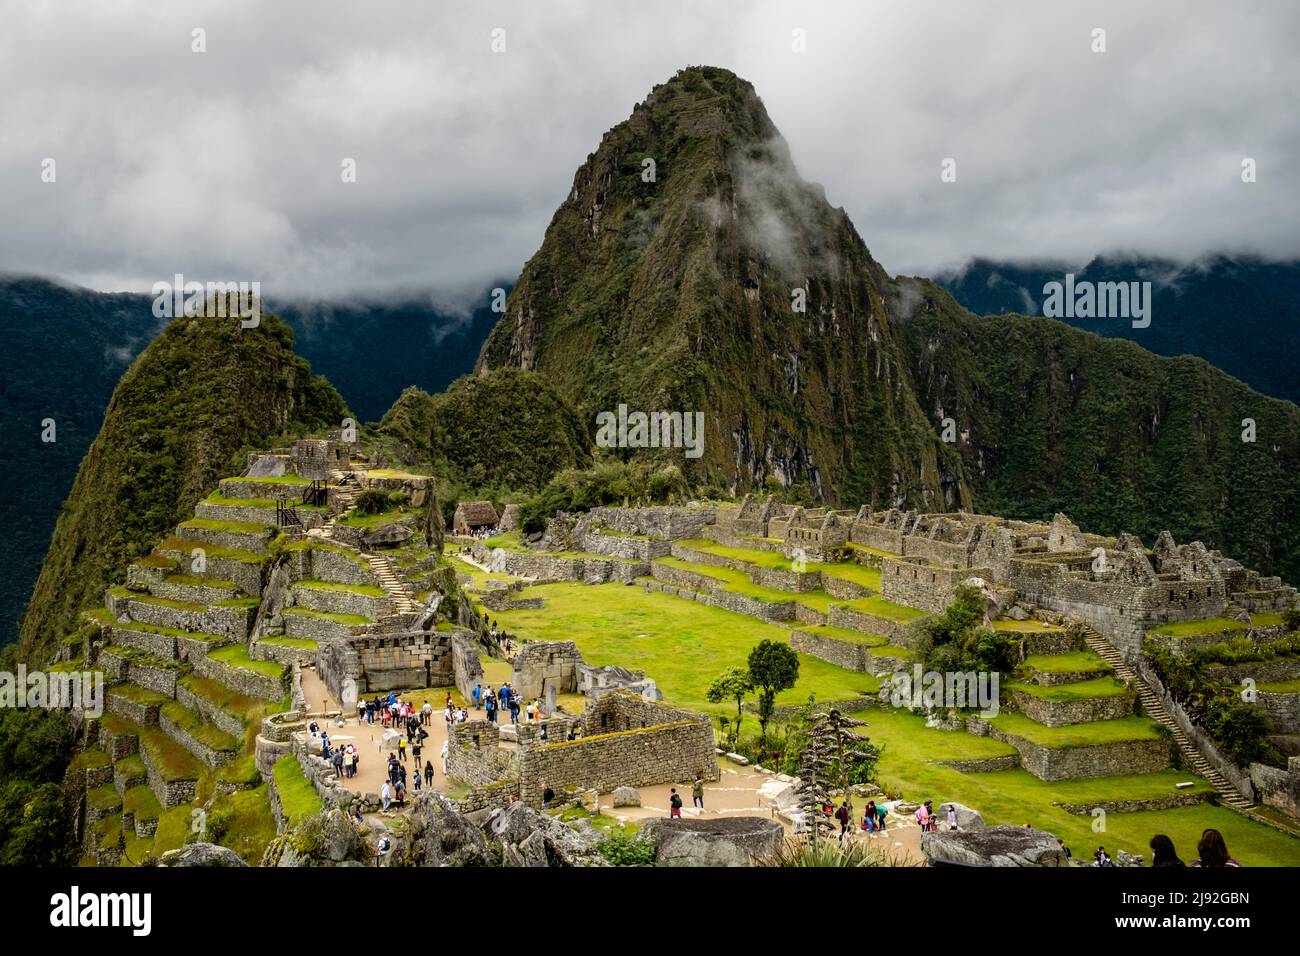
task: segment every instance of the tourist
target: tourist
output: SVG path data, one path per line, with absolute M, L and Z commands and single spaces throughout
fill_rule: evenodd
M 428 725 L 431 721 L 432 707 L 430 702 L 426 700 L 423 705 L 421 712 L 421 724 Z
M 394 788 L 395 799 L 398 806 L 405 806 L 406 787 L 404 780 L 404 776 L 399 776 Z
M 426 785 L 427 786 L 432 788 L 434 776 L 434 769 L 430 760 L 425 762 L 424 773 Z
M 864 816 L 862 824 L 862 829 L 871 834 L 875 832 L 876 828 L 876 805 L 874 800 L 870 800 L 864 812 Z
M 335 771 L 336 777 L 343 778 L 344 774 L 344 756 L 343 747 L 335 749 L 332 760 Z
M 398 744 L 398 755 L 399 759 L 402 763 L 406 762 L 406 737 L 399 737 Z
M 540 698 L 534 703 L 533 714 L 533 722 L 537 723 L 541 721 L 542 715 L 542 704 Z
M 1094 859 L 1091 866 L 1095 868 L 1100 867 L 1109 868 L 1114 866 L 1113 862 L 1103 846 L 1099 846 L 1094 853 Z
M 511 721 L 512 724 L 517 724 L 520 710 L 520 701 L 517 694 L 512 694 L 508 703 Z
M 468 721 L 468 712 L 466 708 L 462 707 L 459 712 L 459 716 L 458 723 L 464 723 Z
M 412 784 L 412 788 L 414 792 L 420 792 L 422 785 L 422 775 L 419 767 L 417 766 L 412 772 L 413 783 Z
M 1211 828 L 1204 831 L 1197 847 L 1198 857 L 1190 866 L 1200 868 L 1209 868 L 1240 867 L 1239 863 L 1230 857 L 1224 839 L 1218 830 Z
M 481 685 L 477 685 L 472 692 L 472 697 L 474 705 L 475 710 L 481 709 L 480 708 L 482 693 L 482 689 Z
M 840 836 L 842 840 L 847 836 L 851 819 L 851 813 L 848 802 L 848 798 L 845 797 L 835 812 L 835 817 L 840 826 Z
M 484 691 L 481 700 L 485 709 L 491 701 L 495 700 L 495 693 L 491 685 L 489 684 Z
M 702 778 L 702 774 L 697 774 L 692 786 L 693 806 L 702 810 L 704 807 L 704 784 Z
M 502 686 L 498 694 L 501 709 L 509 710 L 509 701 L 511 692 L 508 680 Z
M 554 800 L 555 794 L 552 788 L 548 785 L 544 784 L 543 787 L 544 787 L 542 795 L 542 805 L 544 810 L 549 808 L 550 803 Z
M 882 832 L 886 830 L 886 817 L 889 811 L 887 807 L 882 803 L 878 803 L 876 807 L 878 819 L 878 825 L 877 829 Z
M 670 818 L 680 818 L 683 803 L 675 788 L 670 788 Z
M 389 782 L 385 781 L 382 786 L 380 793 L 383 811 L 388 812 L 392 799 L 392 790 Z
M 360 802 L 354 804 L 353 822 L 358 826 L 364 825 L 364 819 Z
M 495 723 L 496 721 L 496 697 L 489 697 L 486 702 L 485 707 L 485 712 L 487 721 Z
M 359 756 L 359 752 L 355 745 L 349 745 L 350 751 L 350 771 L 349 776 L 355 778 L 358 772 Z
M 1159 834 L 1153 836 L 1149 844 L 1152 854 L 1151 867 L 1185 867 L 1186 865 L 1177 855 L 1173 842 L 1167 835 Z
M 915 818 L 918 824 L 921 828 L 923 832 L 927 829 L 927 808 L 925 804 L 921 804 L 917 809 L 915 813 Z
M 357 705 L 357 715 L 358 727 L 362 724 L 365 719 L 366 713 L 366 705 L 364 700 L 358 698 Z
M 950 831 L 958 831 L 957 815 L 955 805 L 949 802 L 947 809 L 948 827 Z

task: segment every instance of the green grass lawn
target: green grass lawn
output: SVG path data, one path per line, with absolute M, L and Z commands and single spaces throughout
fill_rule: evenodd
M 1276 694 L 1293 694 L 1300 693 L 1300 678 L 1286 681 L 1262 683 L 1257 685 L 1257 690 Z
M 703 575 L 718 581 L 718 586 L 727 591 L 769 603 L 792 602 L 801 604 L 825 614 L 833 603 L 837 603 L 831 596 L 822 591 L 802 592 L 785 591 L 756 584 L 743 572 L 723 567 L 694 563 L 671 557 L 655 559 L 663 565 Z
M 1125 683 L 1112 676 L 1104 676 L 1090 680 L 1068 684 L 1045 686 L 1028 683 L 1014 683 L 1007 685 L 1009 689 L 1018 690 L 1036 697 L 1055 702 L 1065 702 L 1104 697 L 1118 696 L 1124 693 L 1126 689 Z
M 377 514 L 360 514 L 354 510 L 339 519 L 336 523 L 371 531 L 400 521 L 411 516 L 410 512 L 399 509 L 393 509 Z
M 225 532 L 262 535 L 269 536 L 274 529 L 266 524 L 232 521 L 219 519 L 193 518 L 181 523 L 180 527 L 191 530 L 203 530 L 215 532 Z
M 854 644 L 859 644 L 871 647 L 878 647 L 889 643 L 884 636 L 867 634 L 849 629 L 830 625 L 815 626 L 797 627 L 797 629 L 813 636 L 823 637 Z
M 1186 863 L 1195 858 L 1195 845 L 1204 829 L 1212 827 L 1222 831 L 1233 856 L 1246 865 L 1300 865 L 1300 841 L 1224 809 L 1205 805 L 1180 809 L 1106 814 L 1104 833 L 1092 832 L 1093 817 L 1068 814 L 1053 803 L 1087 804 L 1159 797 L 1175 791 L 1175 783 L 1195 780 L 1194 790 L 1210 792 L 1208 783 L 1183 771 L 1170 770 L 1154 773 L 1045 783 L 1022 769 L 984 773 L 963 773 L 942 765 L 939 761 L 995 757 L 1015 753 L 1011 747 L 993 739 L 924 727 L 924 719 L 904 710 L 874 708 L 853 715 L 870 723 L 861 731 L 884 750 L 878 766 L 878 781 L 887 792 L 915 802 L 932 798 L 936 807 L 949 800 L 978 809 L 989 825 L 1029 823 L 1060 836 L 1077 857 L 1088 858 L 1099 843 L 1113 854 L 1120 849 L 1150 857 L 1148 842 L 1154 833 L 1169 834 Z M 860 812 L 862 799 L 854 801 Z
M 230 644 L 209 652 L 209 657 L 229 665 L 253 671 L 259 674 L 281 680 L 287 673 L 287 667 L 272 661 L 260 661 L 251 659 L 248 655 L 246 646 L 242 644 Z
M 294 582 L 293 587 L 333 592 L 358 594 L 373 597 L 384 597 L 386 593 L 382 588 L 375 585 L 357 584 L 348 584 L 316 580 L 302 580 Z
M 991 725 L 1001 731 L 1027 740 L 1042 747 L 1055 749 L 1097 745 L 1129 741 L 1161 739 L 1162 734 L 1154 720 L 1136 715 L 1119 719 L 1098 721 L 1052 728 L 1039 723 L 1022 714 L 1004 711 L 988 721 Z
M 528 640 L 574 640 L 588 663 L 620 665 L 643 670 L 658 683 L 668 702 L 716 714 L 734 714 L 734 703 L 708 704 L 704 694 L 713 679 L 731 667 L 743 667 L 753 646 L 764 638 L 789 643 L 789 629 L 695 602 L 620 584 L 586 585 L 571 582 L 530 586 L 520 596 L 544 598 L 545 607 L 492 613 L 506 631 Z M 800 654 L 800 676 L 796 687 L 777 696 L 778 704 L 802 704 L 812 692 L 821 700 L 852 698 L 878 689 L 879 680 L 871 676 L 850 671 Z
M 1066 629 L 1058 625 L 1053 625 L 1031 620 L 1019 621 L 1008 619 L 997 619 L 992 622 L 992 626 L 995 631 L 1013 633 L 1063 633 Z
M 845 608 L 857 611 L 884 619 L 902 623 L 907 623 L 925 616 L 926 612 L 921 610 L 889 601 L 877 595 L 843 603 Z
M 332 612 L 317 611 L 299 606 L 286 608 L 281 612 L 285 615 L 320 619 L 347 626 L 364 625 L 371 623 L 370 618 L 360 615 Z
M 303 772 L 297 758 L 292 755 L 286 755 L 277 759 L 273 767 L 274 780 L 280 800 L 282 811 L 292 825 L 320 811 L 324 805 Z
M 1090 651 L 1078 651 L 1057 655 L 1029 655 L 1022 664 L 1027 668 L 1045 673 L 1059 674 L 1064 673 L 1107 673 L 1112 671 L 1111 666 L 1098 655 Z
M 1148 635 L 1175 637 L 1187 637 L 1236 632 L 1245 633 L 1249 627 L 1241 622 L 1219 617 L 1182 622 L 1178 622 L 1161 625 L 1147 631 Z

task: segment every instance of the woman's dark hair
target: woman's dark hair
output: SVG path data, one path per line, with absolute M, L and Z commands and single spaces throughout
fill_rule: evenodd
M 1173 842 L 1167 835 L 1158 834 L 1152 837 L 1149 845 L 1152 852 L 1152 866 L 1179 866 L 1184 865 L 1177 855 Z
M 1226 866 L 1230 858 L 1223 837 L 1216 829 L 1211 828 L 1204 831 L 1198 845 L 1198 856 L 1202 867 L 1219 867 Z

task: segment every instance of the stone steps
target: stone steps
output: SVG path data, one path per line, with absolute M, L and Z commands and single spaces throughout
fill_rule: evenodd
M 414 600 L 404 582 L 400 577 L 387 556 L 372 552 L 362 552 L 363 556 L 369 564 L 383 590 L 392 597 L 397 613 L 408 613 L 420 610 L 420 604 Z
M 1169 714 L 1161 699 L 1133 669 L 1113 645 L 1093 629 L 1085 629 L 1085 641 L 1088 647 L 1108 662 L 1120 678 L 1131 682 L 1136 689 L 1144 712 L 1170 731 L 1177 747 L 1189 767 L 1212 784 L 1226 806 L 1239 811 L 1247 811 L 1252 805 L 1231 784 L 1192 744 L 1190 740 Z

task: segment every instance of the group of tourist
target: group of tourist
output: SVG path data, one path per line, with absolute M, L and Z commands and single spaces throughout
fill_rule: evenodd
M 540 699 L 531 701 L 524 705 L 516 691 L 507 680 L 497 691 L 490 684 L 485 688 L 479 683 L 470 694 L 475 711 L 483 710 L 487 720 L 494 723 L 498 722 L 498 716 L 503 710 L 510 714 L 510 723 L 517 724 L 522 711 L 526 723 L 540 723 L 542 718 L 542 703 Z
M 1204 830 L 1197 846 L 1198 857 L 1189 865 L 1196 868 L 1236 868 L 1241 866 L 1229 853 L 1223 836 L 1217 829 L 1209 828 Z M 1172 839 L 1164 834 L 1155 834 L 1149 844 L 1152 853 L 1151 864 L 1152 868 L 1183 868 L 1188 866 L 1178 855 Z M 1093 855 L 1092 867 L 1106 868 L 1116 865 L 1103 846 L 1099 846 Z
M 394 691 L 385 696 L 377 695 L 370 700 L 359 699 L 357 703 L 357 712 L 358 724 L 365 723 L 372 725 L 378 720 L 384 728 L 400 726 L 414 720 L 424 724 L 428 724 L 433 709 L 427 701 L 418 711 L 412 703 L 402 700 Z

